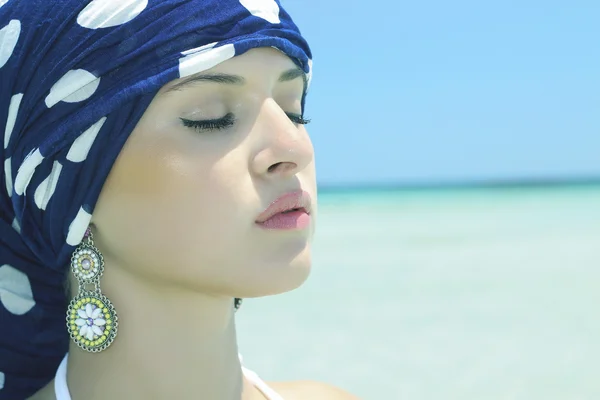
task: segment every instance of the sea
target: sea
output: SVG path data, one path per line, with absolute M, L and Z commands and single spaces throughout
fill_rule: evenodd
M 482 399 L 497 400 L 600 400 L 600 184 L 584 185 L 557 185 L 375 189 L 335 189 L 320 191 L 317 230 L 313 246 L 313 268 L 309 280 L 297 290 L 277 296 L 246 300 L 236 316 L 240 348 L 246 366 L 270 381 L 305 380 L 323 381 L 345 389 L 361 399 L 418 400 Z

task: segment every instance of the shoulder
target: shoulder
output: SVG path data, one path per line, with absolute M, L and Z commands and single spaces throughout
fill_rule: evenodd
M 307 399 L 316 400 L 360 400 L 359 398 L 335 386 L 323 382 L 304 380 L 306 381 L 280 382 L 269 382 L 268 385 L 287 400 L 303 400 Z

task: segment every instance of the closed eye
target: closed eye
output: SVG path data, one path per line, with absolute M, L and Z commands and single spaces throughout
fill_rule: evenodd
M 230 127 L 234 125 L 236 120 L 235 117 L 231 112 L 222 117 L 217 119 L 197 120 L 192 120 L 180 118 L 184 126 L 195 129 L 200 132 L 211 131 L 219 131 Z M 304 125 L 310 123 L 310 119 L 305 119 L 301 114 L 286 113 L 289 119 L 296 125 Z
M 184 126 L 196 129 L 198 131 L 209 131 L 220 130 L 225 129 L 232 126 L 235 122 L 235 116 L 231 113 L 227 113 L 224 117 L 216 119 L 198 120 L 191 120 L 180 118 Z
M 286 113 L 286 114 L 290 119 L 290 120 L 296 124 L 301 125 L 305 125 L 309 123 L 310 123 L 310 119 L 305 119 L 302 115 L 290 113 Z

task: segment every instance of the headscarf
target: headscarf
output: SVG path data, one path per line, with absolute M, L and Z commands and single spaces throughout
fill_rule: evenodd
M 68 350 L 69 339 L 65 322 L 67 300 L 64 289 L 71 253 L 82 240 L 101 190 L 112 166 L 128 137 L 158 90 L 170 81 L 203 71 L 252 48 L 273 46 L 288 56 L 311 77 L 311 51 L 289 15 L 275 0 L 0 0 L 0 185 L 0 399 L 21 399 L 31 395 L 51 380 L 62 358 Z

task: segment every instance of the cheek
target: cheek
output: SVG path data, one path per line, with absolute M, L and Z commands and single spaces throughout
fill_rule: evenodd
M 160 140 L 150 145 L 132 137 L 118 159 L 104 187 L 94 214 L 107 246 L 122 263 L 132 266 L 142 264 L 151 271 L 175 264 L 187 269 L 193 264 L 207 264 L 231 249 L 231 244 L 252 221 L 246 221 L 252 216 L 244 215 L 244 206 L 239 202 L 249 197 L 239 196 L 248 172 L 238 154 L 234 152 L 215 158 L 215 153 L 208 155 L 190 148 L 182 149 L 180 144 L 174 141 Z
M 169 212 L 177 212 L 175 205 L 194 196 L 194 191 L 202 186 L 202 166 L 197 163 L 191 163 L 179 153 L 168 146 L 158 146 L 146 147 L 138 146 L 132 145 L 124 149 L 114 166 L 102 192 L 102 197 L 115 212 L 123 217 L 140 215 L 154 218 Z

